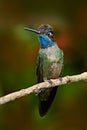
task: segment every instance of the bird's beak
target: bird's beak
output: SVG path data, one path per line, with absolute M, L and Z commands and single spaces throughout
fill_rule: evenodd
M 39 34 L 40 34 L 40 31 L 36 30 L 26 27 L 23 29 L 29 31 Z

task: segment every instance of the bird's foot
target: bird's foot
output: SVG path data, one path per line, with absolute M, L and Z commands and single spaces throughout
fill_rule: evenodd
M 53 83 L 51 79 L 44 78 L 44 82 L 49 82 L 52 86 Z
M 62 82 L 62 77 L 57 78 Z
M 47 80 L 52 86 L 53 83 L 51 79 L 50 79 L 51 80 Z

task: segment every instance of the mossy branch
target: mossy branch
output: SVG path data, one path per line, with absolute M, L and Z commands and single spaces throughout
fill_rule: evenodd
M 23 97 L 32 93 L 37 93 L 41 90 L 40 89 L 44 88 L 48 88 L 56 86 L 58 86 L 74 82 L 83 81 L 87 81 L 87 72 L 84 72 L 84 73 L 77 75 L 71 76 L 67 76 L 57 79 L 51 79 L 50 81 L 46 81 L 32 86 L 25 89 L 20 90 L 16 92 L 14 92 L 2 97 L 0 97 L 0 105 L 4 104 L 11 101 L 15 100 L 15 99 Z

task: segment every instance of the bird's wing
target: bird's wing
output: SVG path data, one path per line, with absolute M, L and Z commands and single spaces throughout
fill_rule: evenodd
M 43 82 L 43 58 L 39 55 L 38 54 L 37 61 L 36 69 L 37 81 L 38 83 Z
M 61 60 L 60 58 L 61 62 L 61 72 L 59 76 L 60 78 L 62 76 L 64 68 L 64 54 L 62 50 L 61 51 Z

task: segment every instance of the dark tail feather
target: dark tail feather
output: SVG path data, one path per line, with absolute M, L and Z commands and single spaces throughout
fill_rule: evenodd
M 57 91 L 58 86 L 55 87 L 50 89 L 52 89 L 52 92 L 51 90 L 50 94 L 47 100 L 45 101 L 40 100 L 40 94 L 39 97 L 39 112 L 40 116 L 44 116 L 48 111 L 53 101 Z

